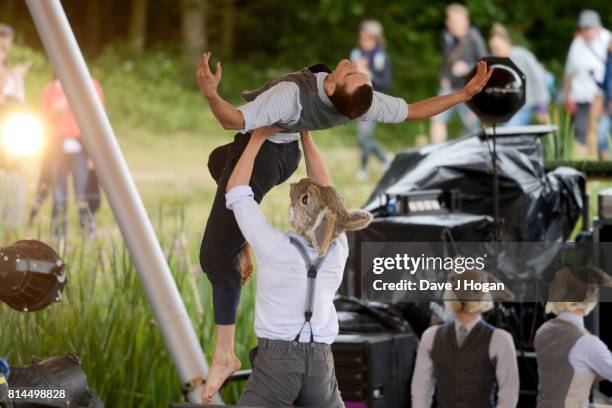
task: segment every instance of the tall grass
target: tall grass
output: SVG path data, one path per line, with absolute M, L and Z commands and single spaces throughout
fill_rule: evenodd
M 77 237 L 69 241 L 63 254 L 69 278 L 62 301 L 36 313 L 20 313 L 0 304 L 0 354 L 6 357 L 13 366 L 26 365 L 32 356 L 43 358 L 73 352 L 80 357 L 91 387 L 100 394 L 108 407 L 162 407 L 173 401 L 182 400 L 179 380 L 127 250 L 122 241 L 113 234 L 103 234 L 96 242 L 86 242 Z M 186 241 L 184 231 L 178 229 L 158 231 L 172 271 L 200 341 L 207 355 L 211 355 L 213 323 L 210 296 L 210 285 L 200 272 L 195 275 L 188 259 L 192 258 L 187 248 L 198 247 Z M 244 287 L 237 326 L 237 353 L 244 365 L 248 367 L 248 351 L 255 342 L 252 326 L 254 295 L 254 285 L 252 281 Z M 237 399 L 242 385 L 235 384 L 222 391 L 226 401 L 231 402 Z
M 550 113 L 552 124 L 556 124 L 558 130 L 545 136 L 542 141 L 546 160 L 572 160 L 574 155 L 575 137 L 575 133 L 572 124 L 571 115 L 566 113 L 563 108 L 557 105 L 552 105 Z

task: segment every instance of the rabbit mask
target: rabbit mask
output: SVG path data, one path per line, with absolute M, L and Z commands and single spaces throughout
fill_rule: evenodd
M 493 309 L 493 304 L 495 300 L 505 301 L 509 301 L 514 298 L 514 294 L 508 289 L 504 289 L 501 293 L 494 295 L 490 292 L 482 292 L 474 290 L 447 290 L 444 294 L 445 303 L 447 308 L 455 312 L 463 311 L 469 313 L 479 312 L 484 313 Z M 456 273 L 452 273 L 449 280 L 453 288 L 457 287 L 459 281 L 468 281 L 484 283 L 501 283 L 496 277 L 483 270 L 472 269 L 460 274 Z
M 598 302 L 599 285 L 606 285 L 612 287 L 612 278 L 602 270 L 591 266 L 570 266 L 563 268 L 556 272 L 549 288 L 548 298 L 545 309 L 546 313 L 553 313 L 557 315 L 565 310 L 570 311 L 577 311 L 581 310 L 586 317 L 596 306 Z
M 293 229 L 307 240 L 320 255 L 326 254 L 332 241 L 345 231 L 359 230 L 367 227 L 373 218 L 372 214 L 366 211 L 358 209 L 354 210 L 347 210 L 341 197 L 335 188 L 330 186 L 323 186 L 307 178 L 290 185 L 290 196 L 291 202 L 288 215 L 289 223 Z

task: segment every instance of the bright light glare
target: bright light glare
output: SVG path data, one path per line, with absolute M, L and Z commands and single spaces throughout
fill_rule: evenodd
M 34 115 L 24 112 L 20 112 L 9 115 L 2 124 L 1 140 L 4 151 L 11 155 L 21 157 L 31 157 L 35 156 L 41 152 L 44 144 L 44 130 L 41 120 Z

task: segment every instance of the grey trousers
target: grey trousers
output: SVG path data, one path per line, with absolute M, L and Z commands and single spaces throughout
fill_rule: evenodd
M 330 345 L 321 343 L 301 343 L 289 341 L 259 339 L 258 346 L 258 351 L 253 364 L 253 371 L 247 383 L 239 402 L 241 406 L 272 408 L 295 407 L 322 408 L 343 408 L 344 404 L 341 398 L 335 374 L 333 358 Z

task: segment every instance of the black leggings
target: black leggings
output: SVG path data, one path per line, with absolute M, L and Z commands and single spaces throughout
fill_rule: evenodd
M 232 211 L 226 208 L 225 200 L 226 184 L 251 135 L 238 133 L 233 142 L 216 148 L 209 156 L 208 166 L 211 174 L 217 183 L 217 189 L 200 248 L 200 262 L 202 269 L 207 275 L 213 287 L 213 302 L 215 323 L 219 325 L 230 325 L 235 323 L 241 288 L 241 277 L 239 267 L 239 255 L 246 243 Z M 262 146 L 256 158 L 250 184 L 256 201 L 260 203 L 266 193 L 289 178 L 297 168 L 301 157 L 301 152 L 297 141 L 283 144 L 266 141 Z

